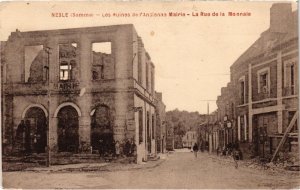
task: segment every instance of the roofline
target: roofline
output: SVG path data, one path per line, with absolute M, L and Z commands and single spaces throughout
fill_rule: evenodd
M 104 31 L 115 30 L 122 27 L 132 27 L 135 31 L 134 25 L 132 24 L 123 24 L 119 25 L 115 25 L 101 26 L 85 27 L 73 28 L 55 29 L 43 30 L 25 31 L 24 32 L 20 31 L 17 28 L 15 32 L 11 32 L 11 35 L 18 34 L 16 33 L 21 33 L 22 35 L 41 34 L 47 33 L 47 34 L 51 33 L 64 34 L 76 33 L 91 32 L 95 31 L 100 30 Z

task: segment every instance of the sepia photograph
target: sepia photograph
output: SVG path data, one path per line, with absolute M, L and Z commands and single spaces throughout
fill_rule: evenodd
M 118 1 L 42 1 L 0 2 L 1 128 L 1 188 L 6 189 L 300 189 L 299 125 L 298 1 Z

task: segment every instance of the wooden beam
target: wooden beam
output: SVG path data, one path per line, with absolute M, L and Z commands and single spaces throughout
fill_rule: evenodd
M 294 125 L 296 121 L 298 118 L 298 112 L 300 111 L 296 111 L 290 123 L 283 136 L 279 144 L 276 149 L 276 151 L 275 151 L 271 160 L 271 162 L 273 162 L 280 149 L 284 143 L 288 135 L 288 134 Z

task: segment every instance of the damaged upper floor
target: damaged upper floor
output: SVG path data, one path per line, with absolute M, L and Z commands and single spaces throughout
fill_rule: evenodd
M 85 83 L 95 83 L 103 81 L 108 81 L 120 79 L 134 79 L 140 86 L 151 94 L 154 94 L 155 68 L 148 53 L 145 49 L 142 40 L 136 32 L 134 26 L 130 25 L 120 25 L 96 27 L 39 31 L 23 32 L 16 30 L 16 32 L 12 32 L 8 40 L 2 46 L 1 51 L 3 55 L 1 61 L 4 83 L 25 84 L 45 83 L 49 80 L 50 83 L 72 82 Z

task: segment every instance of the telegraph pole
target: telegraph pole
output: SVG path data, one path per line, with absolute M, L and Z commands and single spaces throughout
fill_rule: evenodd
M 207 114 L 209 117 L 209 102 L 207 102 Z
M 50 49 L 52 48 L 46 47 L 45 51 L 47 54 L 47 66 L 44 66 L 44 67 L 47 71 L 46 75 L 47 81 L 47 95 L 48 113 L 48 118 L 47 135 L 47 144 L 46 151 L 47 155 L 46 164 L 47 167 L 50 167 L 51 158 L 50 143 L 50 100 L 51 96 L 50 91 L 50 74 L 49 70 L 50 64 Z

